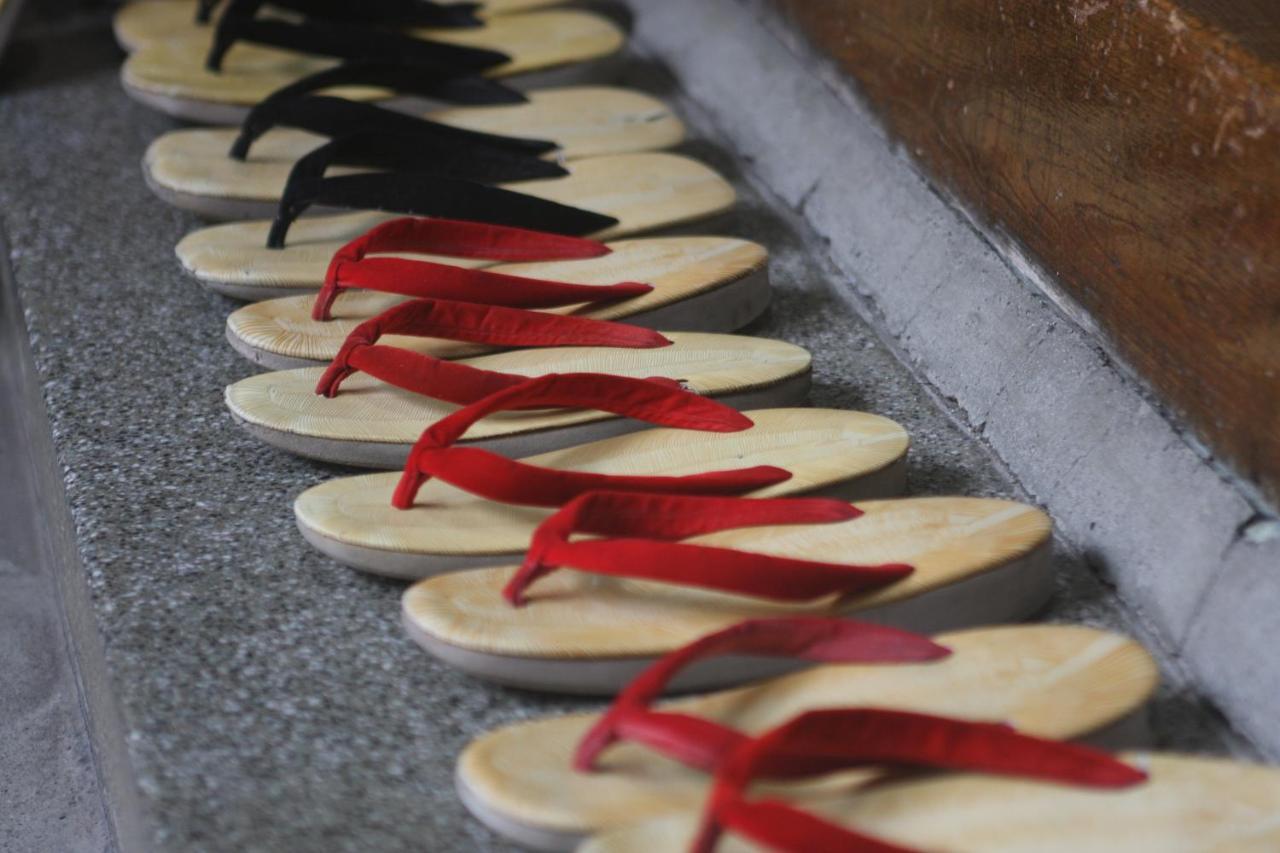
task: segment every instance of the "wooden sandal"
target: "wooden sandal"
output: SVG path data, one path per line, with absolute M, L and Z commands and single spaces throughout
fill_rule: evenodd
M 578 849 L 585 853 L 648 853 L 655 850 L 728 851 L 768 850 L 789 853 L 820 851 L 881 851 L 950 850 L 968 853 L 1043 853 L 1104 850 L 1110 853 L 1260 851 L 1280 850 L 1280 770 L 1225 759 L 1132 751 L 1118 756 L 1113 771 L 1078 755 L 1051 756 L 1024 749 L 1006 730 L 964 731 L 952 724 L 880 712 L 828 711 L 805 715 L 742 747 L 718 777 L 705 813 L 680 812 L 618 828 L 595 837 Z M 753 776 L 767 776 L 796 763 L 828 768 L 885 763 L 887 749 L 850 744 L 844 761 L 814 758 L 832 752 L 832 741 L 854 741 L 869 721 L 879 729 L 920 735 L 947 732 L 953 746 L 928 762 L 914 750 L 900 750 L 899 762 L 909 767 L 938 766 L 967 772 L 890 777 L 871 784 L 840 786 L 815 802 L 795 805 L 778 798 L 747 798 L 744 787 Z M 988 746 L 965 761 L 959 756 L 966 740 Z
M 850 499 L 900 494 L 905 484 L 906 433 L 898 424 L 873 414 L 819 409 L 766 409 L 737 414 L 722 406 L 712 418 L 705 410 L 713 402 L 672 389 L 644 391 L 665 397 L 661 418 L 633 404 L 634 380 L 583 376 L 542 378 L 463 409 L 423 433 L 401 472 L 337 478 L 306 490 L 294 502 L 296 521 L 305 539 L 327 555 L 360 570 L 403 579 L 418 579 L 449 571 L 508 564 L 521 558 L 537 526 L 561 505 L 589 489 L 670 490 L 706 494 L 750 494 L 760 497 L 822 493 Z M 607 389 L 613 411 L 663 426 L 511 461 L 490 459 L 461 438 L 482 416 L 529 403 L 567 401 L 594 406 L 606 405 L 580 390 L 577 397 L 547 396 L 571 384 Z
M 253 114 L 245 121 L 250 130 L 225 128 L 186 128 L 163 134 L 150 145 L 142 163 L 147 183 L 162 193 L 162 199 L 207 217 L 222 219 L 250 218 L 273 215 L 295 162 L 325 143 L 327 125 L 368 127 L 380 114 L 397 119 L 407 132 L 414 129 L 413 119 L 368 104 L 309 96 L 289 101 L 281 112 L 255 123 Z M 593 86 L 530 91 L 527 103 L 436 109 L 425 115 L 431 122 L 487 134 L 548 140 L 555 143 L 557 155 L 566 159 L 663 149 L 679 143 L 685 134 L 681 121 L 656 98 L 627 89 Z M 344 105 L 353 114 L 340 123 L 331 115 L 314 116 L 316 104 Z M 332 174 L 352 173 L 360 167 L 338 165 Z
M 930 632 L 1022 619 L 1039 610 L 1053 592 L 1053 574 L 1049 556 L 1051 520 L 1035 507 L 1004 500 L 950 497 L 867 501 L 846 509 L 845 520 L 812 523 L 802 514 L 792 526 L 751 526 L 756 500 L 732 501 L 747 507 L 724 509 L 706 497 L 671 497 L 655 511 L 647 503 L 664 499 L 654 495 L 580 496 L 540 524 L 523 566 L 456 572 L 420 581 L 404 593 L 401 615 L 411 637 L 434 656 L 478 677 L 522 687 L 584 693 L 617 691 L 647 663 L 705 634 L 745 619 L 784 615 L 840 615 Z M 698 688 L 744 681 L 753 667 L 724 668 L 699 674 Z M 605 534 L 610 538 L 568 542 L 572 530 Z M 687 542 L 666 542 L 691 530 L 701 534 Z
M 191 32 L 144 44 L 127 57 L 120 76 L 126 92 L 141 103 L 178 118 L 205 123 L 240 123 L 248 109 L 280 88 L 306 76 L 335 66 L 340 59 L 365 59 L 392 56 L 422 65 L 504 77 L 520 75 L 528 86 L 543 86 L 609 78 L 598 63 L 619 51 L 626 37 L 609 19 L 585 11 L 561 9 L 493 17 L 477 28 L 429 30 L 430 40 L 388 31 L 366 30 L 322 22 L 292 24 L 257 19 L 233 21 L 224 13 L 214 34 Z M 265 29 L 268 24 L 308 34 L 310 54 L 267 44 L 247 27 Z M 362 88 L 342 92 L 345 97 L 368 99 L 387 97 L 386 89 Z
M 220 3 L 198 0 L 131 0 L 118 9 L 113 19 L 113 31 L 117 42 L 123 50 L 131 52 L 146 44 L 196 32 L 207 32 L 215 8 Z M 485 0 L 478 12 L 484 17 L 532 10 L 541 7 L 559 4 L 563 0 Z
M 334 255 L 323 289 L 313 296 L 284 297 L 255 303 L 232 312 L 227 319 L 227 340 L 253 363 L 276 369 L 319 365 L 335 359 L 348 335 L 361 323 L 412 298 L 440 298 L 549 311 L 675 331 L 729 332 L 738 330 L 760 316 L 771 302 L 766 249 L 752 242 L 724 237 L 672 237 L 618 241 L 610 244 L 447 220 L 404 219 L 388 221 Z M 493 349 L 477 343 L 391 336 L 384 343 L 441 358 L 452 359 L 482 354 Z M 478 271 L 452 265 L 481 262 L 479 254 L 492 258 L 561 258 L 537 263 L 508 263 Z M 387 256 L 403 247 L 455 254 L 443 263 Z
M 424 424 L 433 424 L 453 411 L 543 375 L 589 373 L 644 380 L 656 377 L 737 408 L 793 404 L 806 398 L 810 375 L 810 356 L 804 349 L 784 342 L 719 334 L 675 333 L 666 336 L 638 327 L 598 320 L 468 303 L 424 299 L 405 302 L 357 326 L 327 369 L 307 368 L 259 374 L 229 385 L 224 398 L 235 419 L 261 440 L 296 454 L 347 465 L 401 468 Z M 506 412 L 480 426 L 473 441 L 519 457 L 635 430 L 638 424 L 619 415 L 614 401 L 585 398 L 573 403 L 592 407 L 529 412 Z M 494 346 L 527 347 L 452 362 L 378 343 L 384 334 L 456 339 Z
M 794 617 L 743 622 L 702 638 L 662 658 L 631 683 L 602 715 L 580 714 L 550 717 L 500 728 L 471 742 L 459 757 L 455 781 L 463 803 L 489 827 L 523 845 L 541 850 L 571 850 L 587 836 L 688 808 L 689 803 L 705 799 L 715 767 L 742 741 L 806 711 L 853 706 L 891 707 L 919 713 L 1007 723 L 1028 734 L 1055 739 L 1088 738 L 1092 743 L 1142 743 L 1146 734 L 1144 706 L 1158 684 L 1158 668 L 1144 648 L 1126 637 L 1079 626 L 1043 625 L 970 629 L 934 637 L 934 642 L 894 629 L 837 619 Z M 651 706 L 691 666 L 732 666 L 744 656 L 794 658 L 820 664 L 750 686 Z M 803 808 L 833 790 L 830 785 L 784 788 L 792 801 Z M 689 721 L 690 739 L 669 724 L 677 714 Z M 647 850 L 679 849 L 659 844 Z
M 607 240 L 692 222 L 728 211 L 735 199 L 734 189 L 713 170 L 687 157 L 667 153 L 651 152 L 589 158 L 568 163 L 566 177 L 516 183 L 504 190 L 442 180 L 429 175 L 400 175 L 411 198 L 405 205 L 380 197 L 386 212 L 368 210 L 356 213 L 308 216 L 293 222 L 277 248 L 268 247 L 274 221 L 236 222 L 207 227 L 188 234 L 175 248 L 185 270 L 209 287 L 236 288 L 247 296 L 255 286 L 275 295 L 288 288 L 316 289 L 322 286 L 332 259 L 344 246 L 400 213 L 479 221 Z M 568 224 L 557 226 L 561 214 L 582 214 L 564 217 Z M 432 205 L 432 210 L 395 209 Z M 336 178 L 342 181 L 365 176 L 353 175 Z

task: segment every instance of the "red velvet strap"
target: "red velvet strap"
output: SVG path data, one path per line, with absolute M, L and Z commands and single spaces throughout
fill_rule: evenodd
M 541 308 L 616 300 L 640 295 L 653 289 L 650 285 L 630 281 L 608 286 L 574 285 L 456 267 L 422 260 L 384 257 L 368 258 L 372 254 L 407 253 L 441 255 L 516 262 L 590 258 L 609 254 L 610 248 L 596 241 L 491 224 L 441 219 L 406 217 L 385 222 L 340 248 L 332 258 L 312 312 L 313 320 L 328 320 L 334 300 L 342 289 L 356 287 L 419 297 L 431 297 L 530 308 Z
M 511 262 L 589 258 L 609 254 L 609 248 L 598 241 L 494 224 L 426 217 L 400 217 L 380 224 L 338 250 L 335 259 L 359 260 L 370 254 L 413 253 L 499 260 Z
M 476 421 L 499 411 L 555 407 L 590 408 L 663 426 L 717 432 L 736 432 L 753 425 L 747 416 L 719 402 L 686 391 L 670 380 L 644 379 L 589 373 L 544 375 L 501 389 L 444 417 L 426 429 L 412 448 L 392 502 L 397 508 L 409 509 L 423 483 L 434 476 L 482 497 L 505 502 L 541 506 L 560 506 L 583 492 L 603 489 L 708 494 L 740 494 L 790 479 L 791 472 L 770 465 L 683 476 L 627 476 L 553 470 L 511 460 L 479 448 L 452 447 Z
M 977 772 L 1024 777 L 1089 787 L 1114 788 L 1136 784 L 1146 779 L 1146 774 L 1090 747 L 1022 735 L 1005 725 L 958 720 L 910 712 L 863 708 L 822 710 L 805 713 L 755 739 L 744 742 L 719 764 L 701 829 L 691 849 L 697 853 L 711 852 L 724 829 L 734 830 L 771 849 L 783 851 L 879 851 L 904 849 L 856 833 L 777 801 L 747 801 L 746 792 L 756 778 L 791 779 L 874 765 Z
M 561 566 L 604 575 L 660 581 L 787 601 L 804 601 L 835 593 L 854 594 L 887 585 L 911 573 L 912 567 L 904 564 L 856 565 L 805 560 L 740 551 L 734 549 L 666 541 L 705 532 L 760 525 L 833 522 L 855 518 L 862 513 L 845 502 L 795 499 L 763 500 L 671 495 L 607 493 L 580 497 L 543 522 L 535 532 L 525 561 L 506 586 L 503 594 L 514 606 L 523 606 L 528 586 Z M 574 531 L 614 534 L 617 538 L 568 541 Z
M 672 342 L 655 331 L 620 323 L 488 305 L 430 299 L 402 302 L 354 328 L 317 384 L 317 393 L 331 398 L 336 395 L 343 380 L 358 369 L 392 385 L 438 399 L 461 404 L 472 403 L 496 391 L 525 381 L 525 377 L 477 368 L 394 347 L 376 345 L 382 335 L 403 335 L 465 341 L 504 347 L 587 346 L 650 348 L 667 346 Z
M 747 620 L 705 636 L 659 659 L 633 680 L 579 742 L 573 763 L 576 770 L 592 771 L 600 753 L 619 739 L 638 741 L 688 765 L 711 773 L 729 752 L 748 738 L 743 734 L 722 725 L 686 715 L 651 711 L 650 706 L 676 674 L 699 660 L 728 655 L 767 656 L 836 663 L 920 662 L 945 657 L 951 652 L 928 638 L 894 628 L 827 617 L 787 617 Z M 801 503 L 850 505 L 823 499 L 798 499 L 791 501 L 758 500 L 751 503 Z
M 607 303 L 640 296 L 653 290 L 653 285 L 637 282 L 622 282 L 609 285 L 590 285 L 572 284 L 423 261 L 398 258 L 378 257 L 362 261 L 332 264 L 312 309 L 312 319 L 319 321 L 332 320 L 331 308 L 342 290 L 356 288 L 423 298 L 427 297 L 521 308 L 539 309 L 570 305 Z

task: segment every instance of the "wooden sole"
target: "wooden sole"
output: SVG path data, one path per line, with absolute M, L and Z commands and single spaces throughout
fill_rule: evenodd
M 401 468 L 413 443 L 426 427 L 459 407 L 399 389 L 359 372 L 345 381 L 338 396 L 329 399 L 315 394 L 320 367 L 258 374 L 229 385 L 224 398 L 235 419 L 265 442 L 301 456 L 362 467 Z M 719 334 L 670 333 L 671 345 L 650 350 L 600 347 L 562 347 L 508 351 L 462 360 L 475 367 L 531 377 L 552 373 L 601 372 L 638 378 L 663 377 L 679 380 L 695 392 L 741 409 L 802 403 L 809 387 L 810 355 L 803 348 L 779 341 Z M 644 428 L 641 422 L 589 409 L 556 409 L 504 412 L 485 418 L 468 432 L 469 443 L 511 456 L 526 456 Z
M 788 480 L 752 493 L 755 498 L 817 493 L 851 500 L 898 495 L 905 486 L 906 431 L 895 422 L 871 414 L 823 409 L 772 409 L 747 411 L 755 425 L 745 432 L 724 434 L 665 428 L 652 428 L 527 458 L 526 462 L 556 469 L 609 474 L 674 476 L 768 464 L 784 468 L 793 475 Z M 460 569 L 476 569 L 519 562 L 535 527 L 554 511 L 546 508 L 508 505 L 485 500 L 436 480 L 425 483 L 413 508 L 399 511 L 389 504 L 399 473 L 380 473 L 333 479 L 306 490 L 295 500 L 294 511 L 300 531 L 314 547 L 345 564 L 364 571 L 404 579 L 418 579 Z
M 567 159 L 655 150 L 679 144 L 685 129 L 675 114 L 658 100 L 640 92 L 602 85 L 532 91 L 528 104 L 438 109 L 426 113 L 428 119 L 453 126 L 500 135 L 551 140 L 560 144 L 557 156 Z M 290 128 L 272 128 L 256 142 L 245 162 L 227 156 L 239 131 L 233 128 L 186 128 L 163 134 L 150 145 L 144 157 L 143 168 L 148 185 L 164 192 L 164 198 L 189 206 L 184 208 L 207 216 L 218 211 L 233 213 L 255 212 L 246 203 L 265 203 L 254 215 L 269 216 L 274 211 L 296 160 L 327 141 L 326 137 Z M 333 167 L 327 173 L 332 175 L 357 173 L 361 168 Z
M 133 0 L 120 7 L 113 19 L 113 31 L 117 42 L 123 50 L 132 52 L 149 43 L 198 32 L 208 32 L 208 28 L 195 23 L 196 3 L 191 0 Z M 484 4 L 483 14 L 488 16 L 527 11 L 558 4 L 562 0 L 487 0 Z M 219 14 L 215 9 L 214 18 Z
M 732 186 L 712 169 L 690 158 L 660 151 L 582 159 L 568 164 L 569 175 L 559 178 L 518 182 L 505 186 L 532 196 L 613 216 L 619 223 L 592 236 L 598 239 L 612 239 L 707 219 L 730 209 L 736 197 Z M 195 230 L 180 241 L 175 250 L 185 270 L 210 288 L 238 288 L 240 293 L 248 293 L 250 288 L 263 288 L 266 293 L 318 289 L 335 252 L 350 241 L 395 215 L 373 211 L 304 217 L 292 225 L 284 249 L 266 249 L 270 220 L 227 223 Z M 431 258 L 466 266 L 483 266 L 483 261 Z
M 838 524 L 746 528 L 687 540 L 802 559 L 856 563 L 908 562 L 916 569 L 909 577 L 871 594 L 845 598 L 834 596 L 798 605 L 668 584 L 615 579 L 571 571 L 553 573 L 531 590 L 528 606 L 513 609 L 499 593 L 515 567 L 449 573 L 422 581 L 407 590 L 402 600 L 402 619 L 411 637 L 438 658 L 476 676 L 508 685 L 573 693 L 607 694 L 621 688 L 651 661 L 699 637 L 745 619 L 786 615 L 839 615 L 929 632 L 1024 619 L 1039 610 L 1053 592 L 1053 573 L 1049 557 L 1050 519 L 1036 508 L 1003 500 L 947 497 L 859 502 L 865 516 Z M 773 661 L 720 659 L 711 667 L 693 667 L 683 676 L 682 689 L 704 689 L 738 683 L 786 667 Z
M 1092 790 L 1056 784 L 973 774 L 939 774 L 830 795 L 812 806 L 819 815 L 890 842 L 916 849 L 945 850 L 967 853 L 1076 853 L 1095 850 L 1110 853 L 1267 853 L 1280 849 L 1280 770 L 1223 759 L 1130 751 L 1119 756 L 1150 774 L 1147 782 L 1119 790 Z M 688 849 L 699 821 L 698 812 L 683 811 L 601 834 L 579 848 L 582 853 L 640 853 Z M 743 839 L 728 835 L 716 847 L 725 853 L 761 850 Z
M 814 666 L 746 687 L 664 703 L 661 709 L 711 720 L 752 735 L 776 726 L 801 713 L 817 709 L 866 706 L 884 707 L 983 721 L 1006 722 L 1029 734 L 1060 739 L 1134 737 L 1121 745 L 1143 745 L 1145 706 L 1159 681 L 1157 665 L 1142 646 L 1126 637 L 1085 627 L 1058 625 L 1032 625 L 971 629 L 938 636 L 937 641 L 953 650 L 951 657 L 927 663 L 866 665 L 842 664 Z M 571 851 L 586 836 L 689 807 L 706 799 L 708 776 L 636 744 L 618 743 L 602 754 L 597 772 L 584 773 L 572 770 L 572 756 L 579 741 L 599 717 L 593 714 L 572 714 L 519 723 L 490 732 L 469 744 L 459 757 L 455 782 L 466 806 L 487 825 L 521 844 L 543 850 Z M 837 783 L 828 779 L 824 785 L 778 787 L 800 805 L 831 792 Z M 849 785 L 852 774 L 843 774 L 838 785 Z M 648 850 L 686 849 L 655 846 Z
M 222 72 L 211 72 L 203 66 L 212 35 L 203 29 L 144 44 L 127 57 L 120 75 L 127 94 L 177 116 L 203 104 L 251 107 L 276 90 L 303 77 L 335 66 L 337 61 L 250 43 L 236 43 L 227 54 Z M 578 10 L 550 10 L 494 17 L 481 28 L 417 31 L 432 39 L 459 45 L 496 49 L 508 54 L 512 60 L 490 71 L 491 75 L 509 77 L 603 59 L 621 50 L 626 36 L 610 21 L 602 16 Z M 343 87 L 333 91 L 345 97 L 364 100 L 387 98 L 389 91 L 373 87 Z
M 496 272 L 583 284 L 605 285 L 623 281 L 642 281 L 655 288 L 641 297 L 575 310 L 572 306 L 554 311 L 672 331 L 734 332 L 756 319 L 766 310 L 771 298 L 765 249 L 757 244 L 731 238 L 691 237 L 642 239 L 612 243 L 613 253 L 601 258 L 493 267 Z M 406 300 L 404 296 L 366 291 L 350 291 L 335 302 L 331 321 L 316 321 L 311 318 L 312 296 L 285 297 L 247 305 L 228 315 L 226 333 L 232 347 L 255 363 L 273 370 L 313 366 L 330 362 L 352 330 L 364 321 Z M 490 352 L 494 348 L 462 342 L 388 335 L 384 343 L 450 360 Z

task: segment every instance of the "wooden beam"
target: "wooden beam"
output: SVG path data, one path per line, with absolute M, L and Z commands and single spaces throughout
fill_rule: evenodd
M 1027 3 L 1003 0 L 775 0 L 810 39 L 849 71 L 889 127 L 942 183 L 1033 253 L 1097 322 L 1117 350 L 1222 458 L 1280 502 L 1280 6 L 1266 0 L 1078 0 Z

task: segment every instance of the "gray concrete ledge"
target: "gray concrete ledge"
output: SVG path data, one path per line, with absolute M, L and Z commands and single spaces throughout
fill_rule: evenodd
M 948 406 L 1004 462 L 1022 487 L 1052 513 L 1062 536 L 1118 593 L 1146 637 L 1184 678 L 1203 686 L 1236 726 L 1272 757 L 1280 758 L 1280 661 L 1271 649 L 1280 627 L 1280 531 L 1245 483 L 1233 480 L 1153 404 L 1151 396 L 1111 355 L 1086 320 L 1007 239 L 986 232 L 961 206 L 939 194 L 906 153 L 889 141 L 848 80 L 818 56 L 761 0 L 647 0 L 634 33 L 640 50 L 670 65 L 688 97 L 747 167 L 746 179 L 774 204 L 803 218 L 816 234 L 834 274 L 833 288 L 865 315 Z
M 68 514 L 60 473 L 50 446 L 50 432 L 8 260 L 8 243 L 0 230 L 0 484 L 0 635 L 0 831 L 0 850 L 87 853 L 119 849 L 118 840 L 143 838 L 114 697 L 105 684 L 106 669 Z

